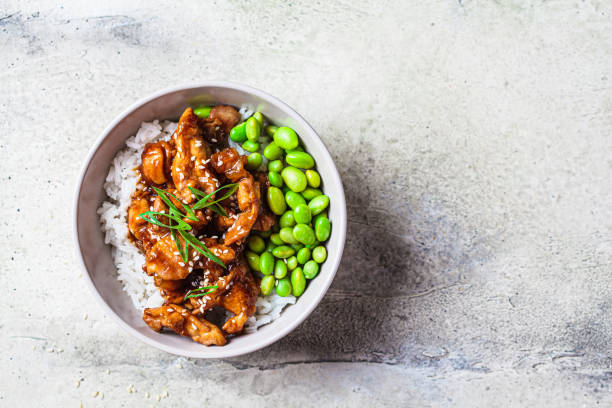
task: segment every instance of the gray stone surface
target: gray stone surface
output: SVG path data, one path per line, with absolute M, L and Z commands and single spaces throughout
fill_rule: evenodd
M 3 0 L 0 4 L 0 176 L 2 188 L 0 251 L 0 406 L 213 406 L 217 407 L 310 406 L 610 406 L 612 367 L 612 186 L 612 4 L 608 1 L 389 1 L 191 2 L 184 5 L 146 1 L 51 2 Z M 333 155 L 345 183 L 350 220 L 345 255 L 334 284 L 312 316 L 289 336 L 264 350 L 243 357 L 216 361 L 186 360 L 151 349 L 130 338 L 94 304 L 75 261 L 72 242 L 72 198 L 79 167 L 98 133 L 121 111 L 140 97 L 170 85 L 204 79 L 226 79 L 248 83 L 278 96 L 302 113 L 317 129 Z M 156 396 L 166 390 L 170 393 L 158 403 Z

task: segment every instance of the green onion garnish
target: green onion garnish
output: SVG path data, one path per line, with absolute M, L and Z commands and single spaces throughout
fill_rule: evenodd
M 200 241 L 194 236 L 182 230 L 178 230 L 179 234 L 185 239 L 186 243 L 189 243 L 192 247 L 205 256 L 210 259 L 224 268 L 226 268 L 225 264 L 216 256 Z
M 209 286 L 199 287 L 199 288 L 188 291 L 184 298 L 184 300 L 191 298 L 201 297 L 215 292 L 218 288 L 217 284 L 213 286 Z
M 167 196 L 172 197 L 180 203 L 182 202 L 174 195 L 164 190 L 159 189 L 155 187 L 153 187 L 154 190 L 166 205 L 170 208 L 174 210 L 180 215 L 184 216 L 189 219 L 193 221 L 199 221 L 193 210 L 188 206 L 184 204 L 181 204 L 183 208 L 184 208 L 188 215 L 184 215 Z
M 200 190 L 190 187 L 188 187 L 193 194 L 203 198 L 193 205 L 193 210 L 204 208 L 220 202 L 228 198 L 235 193 L 238 188 L 238 183 L 232 183 L 221 187 L 208 195 Z M 229 191 L 219 198 L 209 202 L 208 201 L 212 196 L 224 189 L 229 189 Z M 221 206 L 217 206 L 224 212 Z M 224 215 L 227 216 L 227 214 Z
M 155 225 L 171 229 L 182 230 L 186 231 L 192 228 L 189 224 L 183 221 L 181 217 L 174 214 L 167 214 L 159 212 L 152 211 L 148 211 L 139 215 L 141 218 Z M 175 225 L 165 224 L 159 221 L 152 216 L 161 216 L 166 217 L 177 222 L 179 224 Z

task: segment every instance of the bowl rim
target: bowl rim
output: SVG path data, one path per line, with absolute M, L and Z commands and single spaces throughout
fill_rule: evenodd
M 342 258 L 346 238 L 347 220 L 346 202 L 342 180 L 331 155 L 325 144 L 313 127 L 296 111 L 287 104 L 274 96 L 251 86 L 231 81 L 207 80 L 208 81 L 191 82 L 165 88 L 142 98 L 133 103 L 116 116 L 106 128 L 101 132 L 88 152 L 82 166 L 77 180 L 73 204 L 73 238 L 76 256 L 88 286 L 93 293 L 97 302 L 108 315 L 126 332 L 148 345 L 169 353 L 186 357 L 208 359 L 233 357 L 250 353 L 268 346 L 286 336 L 305 320 L 310 315 L 326 294 L 336 274 Z M 334 229 L 340 233 L 340 250 L 331 266 L 331 272 L 327 277 L 320 292 L 311 303 L 305 305 L 295 320 L 258 342 L 249 344 L 237 350 L 230 349 L 223 347 L 214 348 L 206 347 L 201 351 L 190 351 L 164 344 L 144 335 L 124 321 L 107 303 L 98 290 L 86 267 L 78 233 L 78 218 L 80 199 L 84 177 L 91 163 L 92 159 L 105 139 L 114 128 L 130 114 L 147 103 L 171 93 L 206 87 L 226 88 L 248 93 L 277 105 L 291 114 L 292 118 L 298 122 L 315 136 L 323 147 L 324 160 L 328 160 L 331 164 L 332 171 L 337 177 L 339 184 L 339 191 L 334 197 L 334 202 L 341 207 L 341 216 L 338 220 L 334 220 Z

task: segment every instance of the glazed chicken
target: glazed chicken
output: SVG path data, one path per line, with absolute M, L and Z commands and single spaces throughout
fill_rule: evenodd
M 225 345 L 228 336 L 240 333 L 249 317 L 255 313 L 255 303 L 260 290 L 257 279 L 249 269 L 242 254 L 247 237 L 252 229 L 267 231 L 274 225 L 276 218 L 261 200 L 268 186 L 266 173 L 252 174 L 245 168 L 247 157 L 239 155 L 235 149 L 225 147 L 229 132 L 240 120 L 240 116 L 234 107 L 221 105 L 212 109 L 208 118 L 197 117 L 191 108 L 186 109 L 180 119 L 176 130 L 169 140 L 146 144 L 141 156 L 140 179 L 128 210 L 128 228 L 132 242 L 146 255 L 143 271 L 152 277 L 164 301 L 163 307 L 145 309 L 143 319 L 153 330 L 160 331 L 165 328 L 205 345 Z M 208 320 L 208 315 L 215 308 L 227 311 L 227 317 L 220 327 Z M 198 208 L 192 208 L 208 194 L 207 202 L 212 202 L 218 196 L 221 201 Z M 234 184 L 235 192 L 228 196 L 229 188 L 228 184 Z M 176 225 L 184 225 L 183 232 L 171 228 Z

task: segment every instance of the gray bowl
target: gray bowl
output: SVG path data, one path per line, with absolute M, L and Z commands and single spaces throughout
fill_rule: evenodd
M 158 92 L 137 102 L 122 113 L 104 130 L 88 154 L 81 172 L 76 191 L 74 205 L 74 239 L 78 257 L 82 266 L 86 280 L 94 293 L 94 297 L 114 320 L 130 334 L 150 345 L 174 354 L 197 358 L 215 358 L 230 357 L 248 353 L 264 347 L 278 340 L 293 330 L 311 313 L 323 297 L 331 283 L 340 263 L 345 241 L 347 220 L 345 199 L 341 178 L 327 149 L 313 128 L 296 112 L 280 100 L 264 92 L 244 85 L 218 81 L 209 81 L 196 84 L 176 87 Z M 103 186 L 112 159 L 123 146 L 127 138 L 136 133 L 142 121 L 162 120 L 166 119 L 176 121 L 185 108 L 200 104 L 228 104 L 236 106 L 248 104 L 260 111 L 274 123 L 289 126 L 297 132 L 305 149 L 315 158 L 323 183 L 323 190 L 331 199 L 329 218 L 332 224 L 332 233 L 327 245 L 328 257 L 316 278 L 309 282 L 306 290 L 296 303 L 285 308 L 280 317 L 271 323 L 259 328 L 256 332 L 235 337 L 224 347 L 206 347 L 187 338 L 168 333 L 156 333 L 143 322 L 141 312 L 136 309 L 116 277 L 116 269 L 112 261 L 110 247 L 105 244 L 99 218 L 96 211 L 105 199 Z M 134 265 L 134 273 L 141 273 L 141 265 Z

